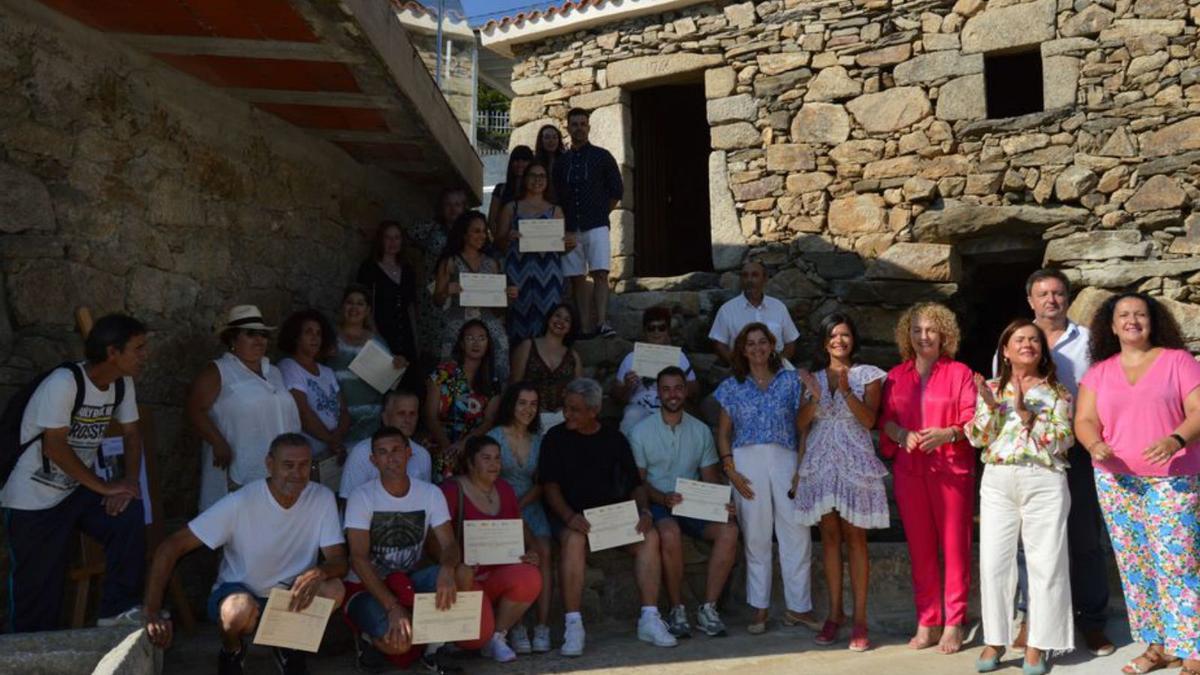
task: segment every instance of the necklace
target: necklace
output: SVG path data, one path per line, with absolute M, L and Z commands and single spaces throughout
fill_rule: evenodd
M 472 480 L 471 485 L 473 490 L 486 501 L 489 506 L 493 506 L 495 503 L 498 496 L 498 492 L 494 484 L 492 486 L 489 492 L 485 492 L 476 484 Z

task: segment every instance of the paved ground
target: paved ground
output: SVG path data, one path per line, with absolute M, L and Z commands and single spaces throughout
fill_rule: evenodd
M 906 647 L 907 635 L 873 633 L 874 649 L 865 653 L 853 653 L 845 649 L 845 641 L 835 647 L 822 648 L 812 644 L 812 633 L 804 629 L 776 627 L 763 636 L 747 635 L 743 617 L 731 617 L 730 636 L 722 638 L 693 637 L 672 649 L 659 649 L 636 641 L 632 629 L 622 632 L 614 622 L 605 630 L 591 630 L 586 655 L 577 659 L 567 659 L 551 654 L 519 658 L 514 664 L 499 665 L 476 657 L 455 657 L 452 662 L 462 665 L 465 673 L 485 675 L 548 673 L 599 673 L 655 675 L 736 672 L 758 675 L 779 674 L 847 675 L 908 674 L 930 675 L 975 673 L 974 660 L 980 648 L 976 641 L 958 654 L 945 657 L 930 650 L 915 652 Z M 1122 619 L 1113 618 L 1111 635 L 1120 647 L 1116 655 L 1097 659 L 1080 650 L 1054 661 L 1052 672 L 1064 675 L 1114 675 L 1122 665 L 1142 651 L 1140 645 L 1130 644 L 1128 629 Z M 201 631 L 180 641 L 167 655 L 165 672 L 171 675 L 197 675 L 214 672 L 217 643 L 210 626 L 203 626 Z M 314 675 L 347 675 L 355 672 L 351 654 L 313 658 L 309 666 Z M 246 672 L 252 675 L 272 673 L 266 650 L 254 647 L 249 655 Z M 1014 675 L 1020 672 L 1019 660 L 1014 656 L 997 673 Z

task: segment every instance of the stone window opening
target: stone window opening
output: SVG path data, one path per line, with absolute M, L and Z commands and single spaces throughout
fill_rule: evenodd
M 984 72 L 987 119 L 997 119 L 1014 117 L 1044 111 L 1043 66 L 1040 49 L 1035 49 L 1015 52 L 988 53 L 984 55 Z

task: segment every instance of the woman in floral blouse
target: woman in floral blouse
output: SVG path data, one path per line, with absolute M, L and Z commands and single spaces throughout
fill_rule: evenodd
M 470 319 L 460 328 L 453 346 L 452 359 L 437 366 L 428 379 L 424 409 L 426 424 L 431 436 L 431 448 L 433 456 L 433 476 L 435 483 L 451 474 L 468 438 L 484 434 L 490 429 L 499 403 L 500 381 L 496 374 L 492 337 L 486 325 L 480 319 Z
M 1039 675 L 1046 672 L 1046 651 L 1072 649 L 1074 633 L 1067 551 L 1067 519 L 1070 508 L 1065 456 L 1074 442 L 1072 427 L 1072 401 L 1069 391 L 1057 379 L 1044 332 L 1029 319 L 1018 319 L 1009 324 L 999 340 L 999 376 L 989 382 L 976 375 L 978 395 L 974 418 L 965 430 L 971 445 L 983 449 L 984 472 L 980 492 L 980 574 L 985 647 L 976 664 L 978 672 L 994 671 L 1013 637 L 1014 609 L 1012 600 L 1017 584 L 1016 552 L 1019 540 L 1024 542 L 1031 596 L 1027 621 L 1028 633 L 1023 666 L 1024 675 Z

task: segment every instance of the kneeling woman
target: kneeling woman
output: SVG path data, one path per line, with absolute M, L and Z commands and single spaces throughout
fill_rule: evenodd
M 500 445 L 491 436 L 475 436 L 466 442 L 462 459 L 463 473 L 443 482 L 441 487 L 445 495 L 451 518 L 456 525 L 461 540 L 463 520 L 496 520 L 521 519 L 521 511 L 514 489 L 500 475 L 502 466 Z M 508 630 L 518 623 L 526 611 L 538 599 L 543 583 L 536 551 L 537 542 L 527 525 L 523 525 L 526 552 L 519 563 L 495 565 L 479 565 L 474 568 L 475 580 L 493 606 L 495 621 L 494 634 L 482 651 L 483 655 L 499 662 L 508 662 L 516 659 L 516 654 L 506 641 Z
M 998 378 L 986 382 L 976 375 L 978 397 L 973 420 L 964 429 L 972 445 L 983 449 L 984 472 L 980 492 L 980 556 L 982 611 L 985 647 L 976 664 L 978 672 L 994 671 L 1013 636 L 1010 631 L 1015 619 L 1012 600 L 1017 584 L 1016 554 L 1018 542 L 1023 540 L 1028 569 L 1031 600 L 1028 615 L 1028 635 L 1023 668 L 1025 675 L 1046 673 L 1046 650 L 1072 650 L 1074 633 L 1067 545 L 1067 520 L 1071 502 L 1066 475 L 1066 455 L 1073 443 L 1071 397 L 1065 386 L 1058 382 L 1043 330 L 1026 318 L 1011 322 L 1000 337 Z

